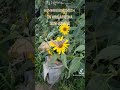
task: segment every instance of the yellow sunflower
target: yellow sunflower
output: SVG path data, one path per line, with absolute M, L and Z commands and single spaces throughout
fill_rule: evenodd
M 69 24 L 65 23 L 64 23 L 60 25 L 59 30 L 59 31 L 65 35 L 67 35 L 69 32 L 70 28 Z
M 50 46 L 54 48 L 52 49 L 55 50 L 58 54 L 62 54 L 60 53 L 64 54 L 68 47 L 69 46 L 68 41 L 69 40 L 64 40 L 63 37 L 64 36 L 60 37 L 57 37 L 57 39 L 53 41 L 50 42 Z
M 34 55 L 33 53 L 28 53 L 27 55 L 28 59 L 29 59 L 34 63 L 35 60 Z

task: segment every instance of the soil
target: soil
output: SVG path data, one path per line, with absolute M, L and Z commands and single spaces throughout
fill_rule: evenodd
M 38 84 L 35 86 L 35 90 L 58 90 L 54 88 L 56 88 L 56 87 L 51 85 L 45 84 Z

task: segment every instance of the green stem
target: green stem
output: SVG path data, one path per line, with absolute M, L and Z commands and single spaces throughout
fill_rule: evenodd
M 96 33 L 93 33 L 93 36 L 95 44 L 96 54 L 97 56 L 98 50 L 97 48 L 98 48 L 97 44 Z

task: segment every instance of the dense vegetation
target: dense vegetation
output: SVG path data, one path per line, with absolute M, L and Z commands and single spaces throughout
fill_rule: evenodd
M 35 55 L 36 63 L 35 61 L 36 75 L 36 81 L 42 84 L 44 83 L 42 75 L 43 67 L 43 63 L 45 60 L 45 56 L 48 54 L 44 52 L 40 52 L 38 49 L 39 45 L 44 41 L 49 41 L 52 39 L 56 39 L 57 37 L 62 35 L 59 31 L 59 26 L 50 26 L 50 23 L 48 22 L 53 21 L 47 19 L 44 12 L 44 9 L 57 8 L 61 9 L 64 8 L 70 8 L 75 9 L 75 12 L 72 13 L 74 19 L 70 20 L 70 30 L 68 34 L 63 37 L 67 38 L 70 45 L 69 44 L 68 51 L 63 55 L 61 55 L 62 61 L 63 64 L 65 68 L 63 72 L 62 73 L 62 79 L 56 84 L 55 85 L 58 89 L 56 90 L 83 90 L 85 85 L 85 82 L 84 75 L 78 76 L 73 76 L 73 74 L 80 75 L 79 73 L 82 68 L 84 74 L 85 64 L 85 58 L 84 60 L 85 52 L 85 21 L 84 4 L 84 0 L 77 0 L 69 1 L 69 0 L 66 2 L 70 3 L 68 7 L 68 5 L 58 5 L 54 6 L 54 5 L 51 6 L 46 3 L 51 2 L 46 0 L 44 1 L 42 1 L 36 0 L 36 5 L 35 3 L 36 9 L 36 20 L 35 31 L 36 35 L 35 42 L 35 48 L 36 52 Z M 59 55 L 55 53 L 51 56 L 53 56 L 53 59 L 59 56 Z

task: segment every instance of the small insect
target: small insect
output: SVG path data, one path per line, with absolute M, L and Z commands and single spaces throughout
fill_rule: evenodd
M 53 43 L 59 47 L 63 47 L 62 46 L 65 41 L 66 40 L 64 40 L 57 42 L 53 40 L 51 40 Z

